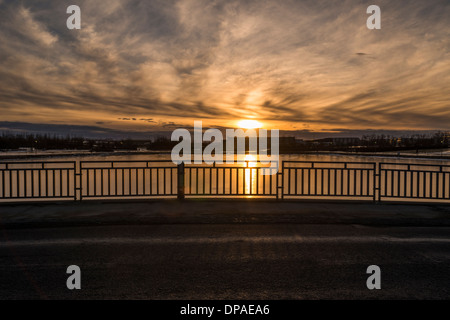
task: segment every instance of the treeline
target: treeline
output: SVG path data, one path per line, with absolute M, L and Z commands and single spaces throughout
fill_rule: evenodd
M 312 151 L 337 151 L 368 152 L 423 149 L 432 148 L 446 148 L 450 146 L 450 133 L 446 132 L 438 132 L 428 135 L 420 134 L 398 137 L 387 135 L 367 135 L 360 138 L 327 138 L 315 140 L 303 140 L 292 137 L 280 137 L 279 145 L 280 149 L 280 153 L 298 153 Z M 3 133 L 0 137 L 0 150 L 16 150 L 20 149 L 43 150 L 57 149 L 62 150 L 78 150 L 101 151 L 128 150 L 132 151 L 141 150 L 171 150 L 178 142 L 171 141 L 170 138 L 162 136 L 157 137 L 153 140 L 134 140 L 130 139 L 116 140 L 99 140 L 68 136 L 21 134 L 9 134 Z M 207 144 L 208 143 L 204 143 L 204 148 Z
M 361 146 L 374 150 L 381 149 L 417 149 L 440 148 L 445 148 L 450 146 L 450 132 L 445 132 L 440 131 L 430 135 L 422 134 L 417 134 L 406 136 L 396 137 L 388 135 L 377 135 L 363 136 L 361 142 Z
M 147 149 L 160 150 L 171 149 L 176 143 L 164 137 L 157 137 L 154 141 L 148 140 L 135 140 L 131 139 L 113 140 L 106 140 L 88 139 L 80 137 L 50 135 L 20 134 L 11 134 L 3 133 L 0 137 L 0 150 L 17 150 L 21 149 L 40 150 L 77 150 L 100 151 L 129 150 Z
M 22 134 L 9 134 L 3 133 L 0 137 L 0 149 L 7 150 L 16 150 L 22 148 L 38 149 L 42 150 L 49 149 L 85 149 L 86 147 L 83 143 L 85 139 L 78 137 L 74 137 L 68 136 L 64 137 L 58 136 L 53 136 L 45 134 L 44 135 Z

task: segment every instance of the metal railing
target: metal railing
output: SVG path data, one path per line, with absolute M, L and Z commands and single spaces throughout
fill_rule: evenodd
M 282 187 L 282 197 L 297 198 L 312 198 L 316 197 L 327 198 L 331 197 L 336 198 L 359 198 L 371 200 L 375 200 L 376 194 L 374 186 L 376 171 L 376 163 L 364 162 L 322 162 L 300 161 L 284 161 L 282 165 L 282 176 L 283 180 Z
M 276 197 L 277 192 L 276 183 L 276 174 L 262 175 L 263 171 L 270 172 L 276 171 L 266 166 L 262 166 L 260 162 L 256 161 L 244 161 L 244 165 L 219 165 L 213 164 L 212 166 L 196 165 L 188 165 L 184 166 L 184 195 L 190 197 L 246 197 L 250 196 L 255 197 Z
M 76 178 L 75 180 L 76 161 L 53 161 L 51 162 L 22 162 L 0 163 L 0 177 L 1 183 L 0 200 L 26 200 L 30 199 L 65 200 L 76 200 L 75 188 Z
M 431 200 L 450 200 L 450 190 L 449 186 L 450 176 L 450 165 L 409 164 L 387 163 L 380 163 L 380 201 L 384 198 L 395 199 L 408 199 Z
M 78 194 L 79 200 L 86 199 L 95 199 L 114 198 L 119 199 L 130 198 L 173 197 L 178 195 L 177 184 L 177 166 L 170 161 L 151 160 L 153 161 L 80 161 L 80 184 L 78 188 Z
M 0 202 L 21 202 L 30 200 L 45 201 L 65 200 L 76 201 L 99 199 L 174 198 L 237 198 L 241 197 L 283 199 L 335 199 L 379 201 L 419 201 L 450 202 L 450 165 L 409 164 L 399 163 L 301 161 L 282 161 L 278 174 L 262 175 L 262 171 L 271 169 L 256 161 L 247 161 L 243 164 L 223 165 L 175 165 L 169 160 L 155 160 L 125 161 L 94 161 L 0 162 Z

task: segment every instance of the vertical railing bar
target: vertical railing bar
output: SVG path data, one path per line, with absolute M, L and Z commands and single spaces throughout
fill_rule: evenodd
M 425 171 L 421 171 L 423 172 L 423 198 L 426 198 L 426 180 L 427 180 L 426 178 L 427 176 Z
M 417 179 L 417 198 L 420 198 L 420 182 L 421 178 L 420 180 L 421 176 L 422 176 L 420 171 L 416 171 Z
M 352 169 L 347 167 L 346 171 L 347 173 L 347 195 L 351 196 L 352 194 L 350 186 L 351 186 L 351 174 L 353 173 Z
M 391 169 L 390 171 L 391 175 L 391 194 L 390 192 L 391 197 L 395 197 L 394 194 L 394 176 L 395 170 Z
M 114 196 L 118 197 L 118 181 L 117 177 L 118 173 L 118 169 L 116 168 L 112 168 L 112 169 L 114 173 Z
M 336 196 L 337 182 L 337 172 L 336 168 L 331 169 L 333 170 L 333 194 L 330 193 L 330 195 Z
M 18 198 L 20 193 L 19 192 L 19 173 L 18 169 L 14 169 L 15 175 L 15 179 L 16 183 L 15 184 L 16 194 L 15 198 Z M 13 187 L 12 186 L 11 184 L 11 191 Z
M 213 168 L 210 167 L 209 170 L 209 194 L 212 194 L 212 172 Z
M 146 181 L 146 177 L 147 173 L 146 175 L 147 170 L 145 169 L 148 169 L 148 163 L 147 163 L 145 168 L 141 169 L 143 170 L 143 195 L 148 195 L 146 191 L 146 185 L 147 185 Z
M 259 189 L 260 185 L 259 184 L 260 168 L 258 167 L 255 168 L 256 172 L 256 195 L 259 195 L 260 194 Z
M 295 180 L 294 189 L 294 194 L 297 195 L 298 195 L 298 168 L 295 168 L 294 171 Z
M 85 168 L 86 174 L 86 196 L 90 197 L 90 173 L 91 169 L 87 168 L 86 170 Z M 80 170 L 83 171 L 83 169 Z
M 386 179 L 385 183 L 386 185 L 386 196 L 388 196 L 388 191 L 387 191 L 389 188 L 389 197 L 391 197 L 393 196 L 392 189 L 392 182 L 390 185 L 389 182 L 387 181 L 388 179 L 388 172 L 390 176 L 391 181 L 392 180 L 392 176 L 393 174 L 390 168 L 385 171 Z M 390 189 L 389 187 L 390 186 Z
M 315 184 L 317 184 L 317 188 L 318 192 L 317 193 L 318 196 L 323 196 L 324 192 L 323 183 L 324 185 L 324 169 L 322 168 L 318 168 L 317 171 L 317 175 L 318 177 L 320 173 L 320 189 L 318 183 Z
M 359 194 L 360 196 L 364 196 L 364 194 L 363 189 L 364 191 L 363 184 L 364 184 L 363 181 L 364 181 L 363 172 L 364 172 L 363 169 L 360 169 L 359 171 L 360 177 L 360 181 Z
M 20 188 L 20 178 L 19 169 L 16 169 L 14 170 L 16 174 L 16 194 L 15 198 L 20 198 L 20 191 L 19 186 Z
M 236 195 L 239 195 L 239 168 L 236 168 Z
M 49 176 L 49 172 L 47 168 L 43 169 L 45 170 L 45 180 L 46 192 L 46 196 L 44 197 L 48 198 L 49 196 L 50 190 L 49 179 L 50 181 Z
M 233 186 L 232 181 L 232 168 L 229 168 L 229 193 L 231 196 L 232 192 L 232 184 Z
M 189 170 L 188 169 L 189 173 L 189 194 L 192 194 L 192 170 L 193 172 L 192 168 L 188 168 Z
M 308 194 L 307 194 L 308 196 L 311 195 L 311 169 L 309 168 L 307 168 L 308 174 Z
M 70 171 L 68 168 L 66 171 L 66 187 L 67 195 L 69 198 L 70 194 L 70 179 L 69 177 Z M 81 175 L 80 177 L 80 195 L 82 191 L 82 186 Z M 76 184 L 75 186 L 74 191 L 74 196 L 76 197 L 77 192 L 76 188 Z M 76 179 L 75 171 L 75 167 L 74 170 L 74 180 L 76 180 L 75 177 Z M 74 182 L 76 183 L 76 181 Z M 76 198 L 75 199 L 76 201 Z
M 225 179 L 226 173 L 225 173 L 226 171 L 224 167 L 222 170 L 223 187 L 222 192 L 223 196 L 224 195 L 226 194 L 225 190 L 226 190 L 225 186 L 226 187 Z
M 111 196 L 111 169 L 110 167 L 106 169 L 107 171 L 107 192 L 108 190 L 107 196 Z
M 263 184 L 262 182 L 263 191 L 263 195 L 266 195 L 266 189 L 267 175 L 265 175 L 266 171 L 265 170 L 267 169 L 262 169 L 264 174 L 262 177 L 262 180 Z
M 128 196 L 131 196 L 132 194 L 132 168 L 128 168 Z
M 246 171 L 245 167 L 241 170 L 243 170 L 242 181 L 243 179 L 242 183 L 243 181 L 243 195 L 247 194 L 246 193 L 246 180 L 245 178 L 246 174 L 245 169 Z
M 100 185 L 101 191 L 100 196 L 103 196 L 104 194 L 104 168 L 100 168 L 100 177 L 101 181 Z
M 404 198 L 405 197 L 408 197 L 407 188 L 408 187 L 407 183 L 408 171 L 405 171 L 404 169 L 403 174 L 403 189 L 404 189 L 402 194 Z
M 170 185 L 171 195 L 178 195 L 178 179 L 177 175 L 178 167 L 176 168 L 169 168 L 170 176 Z M 182 184 L 183 188 L 182 191 L 184 195 L 184 173 L 182 181 L 183 180 Z M 175 178 L 177 182 L 175 185 L 174 180 Z
M 331 169 L 327 169 L 327 195 L 330 196 L 331 194 Z
M 24 193 L 24 198 L 29 198 L 28 195 L 28 190 L 27 186 L 28 186 L 27 180 L 28 174 L 28 169 L 23 169 L 23 174 L 24 178 L 23 183 L 24 181 L 23 186 L 24 191 L 23 195 Z
M 413 182 L 414 172 L 413 172 L 409 170 L 409 174 L 410 184 L 409 182 L 410 190 L 409 197 L 413 198 L 413 186 L 414 186 Z M 410 169 L 409 167 L 408 165 L 408 169 Z
M 55 197 L 55 169 L 50 170 L 52 171 L 52 197 Z
M 239 167 L 236 168 L 237 174 L 236 178 L 237 182 L 237 185 L 236 194 L 239 195 L 241 194 L 239 190 L 240 178 L 239 179 L 240 173 L 239 175 L 240 169 Z
M 433 172 L 429 172 L 430 179 L 429 188 L 429 198 L 433 198 Z
M 31 198 L 27 195 L 29 194 L 28 181 L 28 173 L 29 169 L 24 169 L 24 197 L 27 198 Z
M 305 177 L 304 168 L 300 168 L 301 172 L 300 187 L 299 195 L 303 195 L 305 194 L 304 189 Z
M 94 196 L 97 196 L 97 168 L 95 168 L 94 171 Z
M 62 191 L 62 169 L 59 169 L 59 197 L 62 197 L 63 192 Z
M 287 181 L 288 192 L 286 193 L 289 195 L 291 195 L 291 176 L 292 172 L 291 171 L 292 168 L 284 168 L 283 172 L 282 173 L 284 176 L 285 174 L 285 170 L 287 170 L 288 174 L 286 175 Z M 284 190 L 283 191 L 284 193 Z
M 149 194 L 152 195 L 153 195 L 153 168 L 150 168 L 149 177 L 149 188 L 150 186 L 149 190 Z
M 20 198 L 20 171 L 22 170 L 18 169 L 16 171 L 16 181 L 17 179 L 16 188 L 16 197 L 19 198 Z
M 317 181 L 317 173 L 318 173 L 317 169 L 314 169 L 314 195 L 317 195 L 318 182 Z M 313 166 L 314 168 L 314 163 Z
M 318 183 L 319 181 L 316 181 L 316 193 L 318 196 L 322 196 L 323 194 L 323 182 L 324 176 L 323 178 L 324 170 L 321 168 L 317 168 L 316 171 L 316 175 L 317 179 L 315 180 L 318 180 L 318 178 L 320 172 L 320 184 L 321 182 L 320 189 L 320 193 L 319 190 L 319 185 Z
M 419 182 L 420 178 L 419 172 L 415 171 L 413 172 L 414 174 L 415 179 L 414 181 L 415 183 L 414 184 L 416 189 L 415 196 L 417 199 L 419 196 L 419 192 L 420 186 Z
M 250 195 L 254 194 L 253 193 L 253 170 L 250 166 L 249 171 L 250 169 L 250 187 L 249 185 Z
M 10 179 L 9 188 L 9 197 L 12 198 L 13 196 L 13 190 L 12 175 L 13 169 L 10 169 L 9 172 L 9 181 Z
M 202 174 L 202 178 L 199 183 L 199 191 L 198 193 L 202 195 L 206 195 L 207 194 L 206 187 L 206 175 L 207 169 L 211 169 L 209 168 L 203 167 L 199 167 L 199 172 L 200 170 Z M 200 190 L 200 185 L 202 188 L 201 193 Z M 212 172 L 210 172 L 211 175 L 210 180 L 212 176 Z M 209 187 L 212 188 L 212 186 Z M 210 190 L 212 190 L 211 188 Z M 212 182 L 211 183 L 212 185 Z
M 214 165 L 216 173 L 216 195 L 218 195 L 219 187 L 219 168 L 215 167 L 215 163 L 214 161 Z
M 167 193 L 167 182 L 166 169 L 168 168 L 163 168 L 163 177 L 164 181 L 163 186 L 164 190 L 163 188 L 163 195 L 166 195 Z
M 445 200 L 446 194 L 446 187 L 447 173 L 445 172 L 443 172 L 443 190 L 442 195 Z
M 268 194 L 272 195 L 273 193 L 273 181 L 272 168 L 270 168 L 270 176 L 269 174 L 270 178 L 270 193 Z
M 136 181 L 135 185 L 136 189 L 135 191 L 135 195 L 139 195 L 139 168 L 135 168 L 135 179 Z
M 2 170 L 1 175 L 2 173 L 2 198 L 5 198 L 5 174 L 6 170 Z M 7 169 L 7 164 L 6 167 Z
M 173 180 L 172 169 L 174 169 L 169 167 L 164 170 L 167 171 L 167 183 L 166 187 L 167 195 L 169 196 L 173 194 Z
M 35 171 L 33 167 L 31 170 L 31 195 L 34 199 L 35 195 L 35 188 L 34 179 Z
M 198 186 L 198 169 L 196 166 L 195 171 L 194 181 L 195 189 L 194 195 L 195 194 L 199 194 L 198 189 L 199 189 Z M 194 169 L 193 167 L 191 173 L 194 171 Z
M 185 189 L 186 191 L 185 182 L 185 172 L 184 170 L 183 178 L 181 182 L 182 183 L 183 197 L 185 196 Z M 177 181 L 176 185 L 174 184 L 173 183 L 174 193 L 178 193 L 178 187 L 179 189 L 178 183 L 179 183 L 177 178 L 176 182 Z M 172 174 L 174 177 L 178 177 L 177 176 L 178 168 L 173 168 Z M 184 163 L 183 164 L 184 166 Z
M 437 172 L 436 175 L 436 199 L 440 199 L 441 198 L 440 195 L 439 188 L 440 190 L 439 186 L 440 178 L 440 172 Z
M 160 181 L 159 175 L 160 177 L 159 170 L 161 168 L 157 167 L 156 169 L 157 177 L 157 193 L 155 194 L 160 195 L 160 183 L 159 179 Z
M 369 196 L 370 194 L 370 189 L 369 189 L 371 173 L 374 171 L 372 169 L 368 169 L 370 170 L 366 171 L 366 193 L 365 195 Z M 375 191 L 374 189 L 374 193 L 375 195 Z
M 120 169 L 121 171 L 122 178 L 121 181 L 122 186 L 121 191 L 121 195 L 124 196 L 125 196 L 125 170 L 123 167 Z

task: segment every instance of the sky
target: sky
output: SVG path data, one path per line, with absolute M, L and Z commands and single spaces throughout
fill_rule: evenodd
M 133 132 L 143 134 L 192 127 L 194 122 L 201 120 L 206 127 L 233 128 L 242 118 L 261 121 L 265 128 L 304 133 L 346 133 L 380 130 L 450 130 L 450 0 L 359 1 L 285 0 L 272 1 L 256 0 L 179 0 L 122 0 L 90 1 L 0 0 L 0 130 L 6 131 L 57 128 L 62 131 L 76 129 L 80 134 L 98 132 L 108 134 Z M 381 30 L 370 30 L 366 27 L 367 7 L 376 3 L 381 9 Z M 81 30 L 67 30 L 67 7 L 73 3 L 81 7 Z

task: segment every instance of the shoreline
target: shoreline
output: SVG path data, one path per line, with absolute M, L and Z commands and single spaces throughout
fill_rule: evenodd
M 113 156 L 158 155 L 170 155 L 172 151 L 158 151 L 147 151 L 143 152 L 133 151 L 99 152 L 77 152 L 57 153 L 29 154 L 31 153 L 23 154 L 0 154 L 0 161 L 9 160 L 23 160 L 45 158 L 43 159 L 54 158 L 81 157 L 109 157 Z M 368 153 L 361 152 L 361 153 L 356 152 L 336 151 L 306 151 L 304 152 L 300 152 L 280 153 L 280 155 L 316 155 L 343 156 L 366 157 L 406 158 L 407 159 L 421 159 L 450 160 L 450 155 L 430 155 L 418 153 L 419 154 L 405 154 L 383 153 L 385 152 L 376 153 L 372 152 Z

